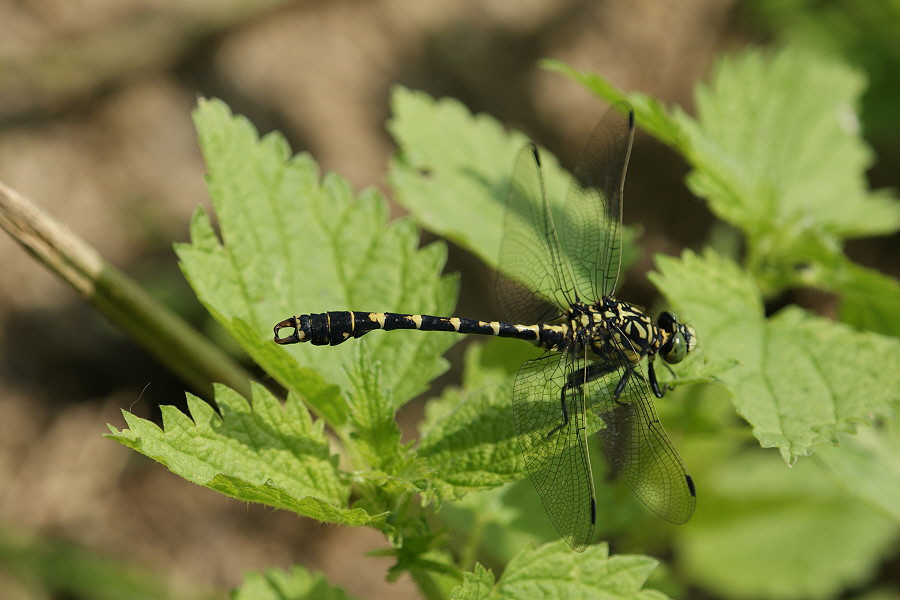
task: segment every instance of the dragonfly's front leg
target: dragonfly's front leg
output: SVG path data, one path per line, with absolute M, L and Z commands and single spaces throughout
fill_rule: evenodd
M 659 386 L 654 367 L 654 361 L 650 360 L 648 369 L 649 373 L 649 380 L 652 391 L 657 398 L 663 398 L 670 388 L 670 384 L 666 383 L 661 387 Z M 675 378 L 675 374 L 672 368 L 668 364 L 664 363 L 663 364 L 669 371 Z
M 665 384 L 661 389 L 660 387 L 655 373 L 654 362 L 651 357 L 648 368 L 648 376 L 651 389 L 657 398 L 663 398 L 668 388 L 668 384 Z

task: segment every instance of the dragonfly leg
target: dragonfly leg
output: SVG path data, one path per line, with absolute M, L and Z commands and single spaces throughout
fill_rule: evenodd
M 568 383 L 562 387 L 560 395 L 560 405 L 562 416 L 562 422 L 548 432 L 546 437 L 549 438 L 561 429 L 567 426 L 569 420 L 568 409 L 565 398 L 567 389 L 573 389 L 575 388 Z
M 569 375 L 568 380 L 561 390 L 560 399 L 560 405 L 562 417 L 562 422 L 551 430 L 547 435 L 548 438 L 564 427 L 568 425 L 569 417 L 569 410 L 566 401 L 567 390 L 573 390 L 582 386 L 610 372 L 610 368 L 604 364 L 598 363 L 592 363 L 585 368 L 577 370 Z M 618 390 L 615 396 L 617 399 L 622 390 Z M 624 389 L 624 383 L 620 383 Z
M 625 371 L 619 381 L 614 391 L 613 396 L 613 400 L 620 404 L 626 404 L 619 402 L 619 398 L 622 393 L 629 378 L 635 373 L 634 369 L 631 365 L 626 363 Z
M 654 361 L 650 360 L 648 369 L 649 373 L 649 382 L 654 395 L 658 398 L 663 398 L 669 388 L 669 384 L 667 383 L 660 388 L 656 375 L 654 367 Z M 665 366 L 674 374 L 671 368 L 666 364 Z

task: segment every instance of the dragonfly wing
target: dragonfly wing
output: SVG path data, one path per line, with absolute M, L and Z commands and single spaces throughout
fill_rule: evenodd
M 606 427 L 598 432 L 603 449 L 616 473 L 633 491 L 642 502 L 658 515 L 671 522 L 678 524 L 686 523 L 693 514 L 696 502 L 693 482 L 683 462 L 668 437 L 659 420 L 651 400 L 648 385 L 638 365 L 631 367 L 622 366 L 613 374 L 591 384 L 588 391 L 594 414 L 605 422 Z M 628 378 L 619 399 L 613 399 L 614 391 L 622 376 Z
M 516 322 L 539 323 L 556 317 L 567 309 L 573 299 L 566 295 L 572 288 L 571 277 L 562 271 L 567 267 L 562 259 L 559 242 L 546 192 L 539 152 L 533 144 L 528 144 L 520 152 L 515 164 L 508 196 L 497 284 L 498 296 L 505 318 Z
M 566 381 L 571 380 L 572 362 L 566 355 L 548 354 L 527 362 L 519 370 L 515 381 L 513 395 L 513 412 L 515 429 L 524 459 L 525 467 L 550 519 L 563 539 L 576 551 L 583 551 L 592 541 L 595 518 L 595 503 L 585 433 L 584 397 L 580 387 L 568 389 L 566 395 L 561 395 Z M 568 419 L 563 414 L 563 401 Z
M 573 173 L 573 178 L 561 217 L 557 219 L 561 232 L 562 253 L 571 262 L 576 291 L 582 299 L 595 300 L 614 293 L 620 269 L 621 253 L 623 186 L 634 133 L 634 112 L 629 104 L 621 102 L 609 109 L 597 124 L 584 148 Z

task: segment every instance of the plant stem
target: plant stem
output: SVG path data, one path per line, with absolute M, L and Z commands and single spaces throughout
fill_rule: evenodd
M 445 600 L 448 596 L 435 578 L 433 572 L 427 569 L 419 567 L 411 567 L 408 572 L 416 583 L 423 597 L 429 600 Z
M 180 377 L 201 396 L 212 399 L 212 382 L 221 382 L 250 398 L 250 376 L 232 359 L 195 330 L 176 314 L 155 300 L 125 274 L 103 259 L 95 249 L 22 195 L 0 182 L 0 225 L 24 248 L 71 286 L 100 312 Z

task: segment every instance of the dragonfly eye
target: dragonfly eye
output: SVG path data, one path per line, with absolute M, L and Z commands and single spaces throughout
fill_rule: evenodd
M 681 362 L 686 356 L 689 350 L 688 343 L 681 331 L 677 331 L 671 335 L 661 349 L 661 354 L 664 360 L 671 364 L 675 364 Z
M 671 334 L 676 332 L 678 321 L 677 316 L 671 312 L 665 311 L 659 314 L 657 321 L 657 326 L 664 331 Z

